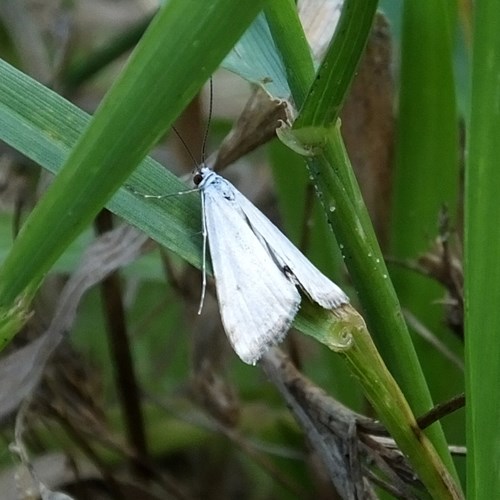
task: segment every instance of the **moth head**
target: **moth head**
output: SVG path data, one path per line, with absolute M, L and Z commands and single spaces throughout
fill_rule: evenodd
M 194 174 L 193 179 L 193 183 L 196 185 L 194 186 L 199 186 L 199 185 L 202 181 L 203 180 L 203 176 L 201 172 L 198 172 Z

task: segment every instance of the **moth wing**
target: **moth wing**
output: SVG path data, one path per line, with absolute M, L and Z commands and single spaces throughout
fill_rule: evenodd
M 248 224 L 234 200 L 224 196 L 217 185 L 208 185 L 201 191 L 204 198 L 204 219 L 206 226 L 220 312 L 225 331 L 235 351 L 244 362 L 254 364 L 268 348 L 282 340 L 288 331 L 300 305 L 301 298 L 294 284 L 286 277 Z M 232 185 L 221 178 L 225 185 L 224 189 L 236 192 Z
M 310 261 L 272 222 L 241 193 L 235 190 L 237 204 L 241 207 L 252 228 L 267 244 L 270 250 L 281 265 L 288 267 L 300 287 L 310 299 L 326 309 L 332 309 L 349 302 L 348 296 L 334 283 L 316 268 Z

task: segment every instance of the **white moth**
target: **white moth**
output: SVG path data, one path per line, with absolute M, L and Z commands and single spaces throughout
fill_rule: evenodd
M 255 364 L 270 347 L 283 340 L 299 308 L 301 300 L 299 289 L 311 300 L 326 309 L 332 309 L 347 303 L 349 299 L 340 288 L 320 272 L 283 234 L 279 229 L 229 182 L 204 165 L 193 178 L 202 195 L 203 259 L 205 263 L 207 238 L 210 251 L 218 301 L 223 325 L 233 349 L 242 360 L 249 364 Z

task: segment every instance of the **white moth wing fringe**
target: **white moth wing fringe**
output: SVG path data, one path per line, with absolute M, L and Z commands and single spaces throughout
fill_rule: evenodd
M 236 190 L 224 179 L 220 178 L 221 183 L 207 185 L 201 190 L 204 197 L 204 215 L 213 270 L 216 282 L 216 289 L 223 325 L 234 350 L 245 363 L 254 364 L 268 348 L 283 340 L 298 310 L 301 300 L 300 295 L 294 284 L 286 277 L 243 217 L 238 207 L 239 200 L 231 200 L 224 197 L 223 192 L 229 191 L 236 196 Z M 224 184 L 222 191 L 220 184 Z
M 327 309 L 332 309 L 349 302 L 348 297 L 340 288 L 316 268 L 284 234 L 241 193 L 234 189 L 236 198 L 236 204 L 240 206 L 254 232 L 267 242 L 269 249 L 281 266 L 287 266 L 297 281 L 298 285 L 312 301 Z

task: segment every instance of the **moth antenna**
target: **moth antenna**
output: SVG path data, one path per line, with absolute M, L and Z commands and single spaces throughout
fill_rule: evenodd
M 191 159 L 195 168 L 197 168 L 198 164 L 186 142 L 174 125 L 172 128 L 174 132 L 184 147 L 186 151 Z
M 212 77 L 210 77 L 209 84 L 209 108 L 208 112 L 207 123 L 203 137 L 202 145 L 200 154 L 201 166 L 205 165 L 206 155 L 206 148 L 208 140 L 208 136 L 212 117 L 213 113 L 213 82 Z M 182 136 L 177 129 L 173 125 L 172 129 L 184 147 L 189 156 L 192 161 L 195 168 L 199 168 L 199 163 L 195 158 L 186 142 Z
M 206 147 L 208 139 L 209 130 L 211 122 L 213 111 L 213 82 L 212 77 L 210 77 L 209 84 L 209 107 L 207 120 L 207 124 L 204 135 L 202 144 L 201 155 L 201 164 L 205 166 L 206 154 Z

